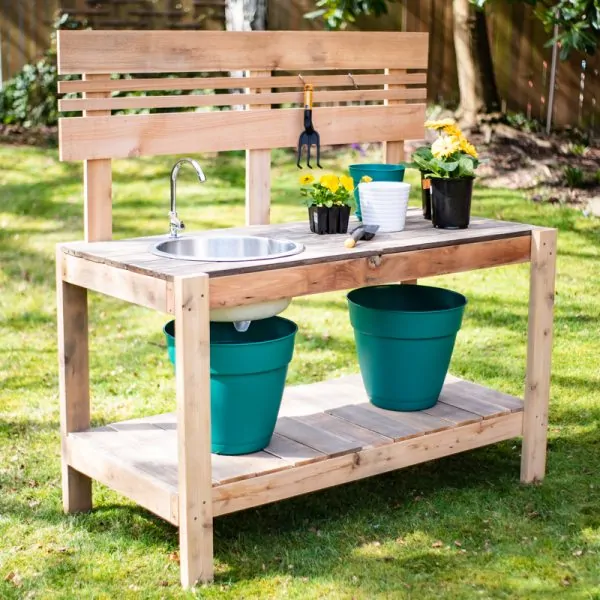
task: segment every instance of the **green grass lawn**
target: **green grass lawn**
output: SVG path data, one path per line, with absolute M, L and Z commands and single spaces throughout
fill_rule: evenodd
M 215 529 L 216 583 L 186 593 L 179 589 L 177 530 L 100 485 L 94 486 L 95 510 L 89 515 L 65 516 L 61 509 L 53 252 L 56 243 L 83 237 L 81 166 L 59 162 L 55 151 L 0 146 L 0 598 L 290 598 L 377 599 L 555 598 L 600 599 L 600 223 L 570 209 L 529 203 L 519 192 L 477 189 L 473 213 L 555 227 L 560 229 L 548 474 L 542 486 L 524 486 L 519 483 L 520 441 L 508 442 L 322 492 L 217 519 Z M 91 370 L 94 425 L 174 409 L 174 380 L 161 332 L 165 316 L 91 294 Z M 453 373 L 520 396 L 523 388 L 527 314 L 528 265 L 522 265 L 438 278 L 430 281 L 460 291 L 470 299 L 452 363 Z M 285 314 L 300 324 L 296 353 L 289 372 L 289 383 L 311 382 L 358 371 L 343 293 L 296 299 Z M 164 233 L 168 224 L 168 174 L 174 158 L 122 160 L 114 163 L 115 238 Z M 178 209 L 189 231 L 243 224 L 244 165 L 241 153 L 201 159 L 209 181 L 199 187 L 191 169 L 181 171 Z M 298 200 L 296 168 L 290 154 L 275 153 L 273 171 L 273 222 L 306 218 Z M 348 153 L 324 158 L 330 168 L 345 166 L 355 158 Z

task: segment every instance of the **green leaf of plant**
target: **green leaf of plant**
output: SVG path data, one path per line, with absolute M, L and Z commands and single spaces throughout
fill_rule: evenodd
M 464 156 L 459 159 L 459 165 L 458 163 L 459 171 L 458 176 L 463 177 L 470 177 L 474 176 L 474 171 L 473 158 L 466 156 Z

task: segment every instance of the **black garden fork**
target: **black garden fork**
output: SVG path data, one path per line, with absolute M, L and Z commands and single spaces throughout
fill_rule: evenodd
M 307 149 L 307 167 L 312 168 L 310 163 L 311 149 L 311 145 L 316 145 L 317 165 L 321 169 L 320 160 L 320 137 L 318 133 L 314 128 L 312 120 L 313 94 L 313 84 L 305 84 L 304 89 L 304 129 L 299 138 L 297 156 L 297 164 L 298 168 L 302 168 L 300 163 L 302 155 L 302 149 L 305 145 Z

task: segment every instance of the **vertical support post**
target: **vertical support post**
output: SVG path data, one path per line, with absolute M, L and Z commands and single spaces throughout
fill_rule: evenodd
M 112 239 L 112 172 L 110 159 L 84 160 L 84 226 L 85 240 L 89 242 L 94 241 L 106 241 Z M 82 78 L 86 81 L 111 79 L 109 74 L 84 74 Z M 106 116 L 111 114 L 111 110 L 101 110 L 97 111 L 84 111 L 84 116 L 88 117 L 99 116 Z M 104 98 L 110 96 L 110 92 L 88 92 L 82 95 L 86 98 Z
M 58 246 L 56 256 L 57 310 L 58 324 L 59 377 L 60 399 L 60 422 L 62 457 L 61 461 L 62 473 L 63 508 L 66 513 L 83 512 L 91 509 L 92 505 L 91 479 L 69 466 L 66 451 L 66 441 L 68 433 L 88 429 L 90 422 L 89 374 L 88 330 L 87 290 L 63 281 L 62 256 L 62 249 Z
M 555 229 L 537 229 L 532 232 L 531 245 L 531 260 L 527 362 L 523 425 L 523 438 L 521 472 L 521 482 L 528 483 L 542 480 L 545 473 L 549 398 L 550 386 L 553 322 L 556 258 L 556 239 L 557 233 Z
M 209 280 L 206 274 L 190 277 L 176 277 L 174 281 L 176 336 L 176 372 L 179 504 L 179 529 L 181 582 L 184 589 L 192 586 L 198 581 L 211 581 L 213 577 L 213 526 L 210 407 Z
M 245 204 L 247 225 L 268 224 L 270 220 L 270 196 L 271 184 L 270 180 L 271 154 L 271 149 L 258 149 L 254 150 L 246 150 L 246 195 Z M 251 78 L 271 75 L 270 70 L 253 70 L 246 72 L 246 77 Z M 259 109 L 270 109 L 271 105 L 247 105 L 246 110 Z M 255 89 L 251 89 L 247 91 L 259 93 L 271 90 Z
M 391 142 L 384 142 L 384 162 L 387 164 L 397 164 L 402 162 L 405 160 L 404 141 L 395 141 Z M 407 70 L 397 69 L 386 69 L 385 71 L 386 75 L 390 75 L 405 74 Z M 385 84 L 385 89 L 397 89 L 406 87 L 402 84 Z M 391 100 L 385 99 L 385 105 L 400 104 L 406 103 L 404 100 Z M 403 281 L 402 283 L 407 284 L 417 284 L 417 279 Z M 405 19 L 406 19 L 406 4 L 404 8 Z M 406 24 L 406 20 L 402 21 Z
M 388 164 L 397 164 L 405 161 L 404 140 L 397 141 L 384 142 L 384 162 Z M 399 69 L 385 69 L 385 75 L 392 75 L 405 74 L 407 70 Z M 402 104 L 406 102 L 403 100 L 393 100 L 385 99 L 384 104 L 387 105 Z M 385 84 L 385 89 L 397 89 L 406 87 L 402 84 Z

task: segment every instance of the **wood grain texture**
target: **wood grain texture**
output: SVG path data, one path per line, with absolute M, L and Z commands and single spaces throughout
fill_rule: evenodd
M 268 224 L 270 220 L 271 178 L 271 151 L 267 149 L 260 149 L 256 150 L 246 150 L 246 173 L 245 184 L 246 194 L 245 199 L 246 225 Z M 251 110 L 261 109 L 266 110 L 270 109 L 271 99 L 265 100 L 264 96 L 273 96 L 267 92 L 244 94 L 244 96 L 253 95 L 263 99 L 259 106 L 247 106 L 246 108 Z M 270 75 L 270 71 L 247 71 L 250 86 L 253 78 Z M 247 92 L 253 92 L 250 88 Z
M 511 264 L 528 260 L 530 252 L 530 236 L 533 226 L 472 217 L 470 229 L 452 231 L 435 229 L 423 218 L 418 209 L 409 209 L 404 232 L 377 235 L 371 242 L 359 244 L 353 251 L 343 247 L 344 237 L 335 235 L 321 236 L 310 233 L 307 222 L 203 231 L 187 234 L 195 236 L 251 235 L 288 239 L 304 245 L 304 252 L 279 259 L 229 263 L 186 261 L 154 256 L 150 251 L 151 245 L 167 238 L 160 236 L 93 244 L 74 242 L 62 246 L 65 253 L 92 261 L 153 277 L 169 280 L 176 276 L 208 273 L 211 278 L 211 302 L 213 306 L 230 306 L 232 301 L 248 304 L 262 300 L 267 292 L 279 293 L 290 284 L 302 295 L 325 290 L 329 284 L 334 290 L 355 287 L 362 281 L 376 283 L 388 276 L 390 282 L 470 268 Z M 237 298 L 228 300 L 229 293 L 234 293 Z M 249 275 L 260 271 L 260 277 Z M 432 249 L 438 252 L 417 252 Z
M 323 453 L 330 457 L 352 452 L 360 449 L 361 445 L 342 435 L 337 435 L 318 426 L 311 425 L 294 417 L 281 417 L 277 422 L 275 429 L 276 433 Z
M 177 90 L 186 91 L 206 89 L 212 90 L 223 89 L 243 89 L 249 87 L 246 77 L 172 77 L 168 78 L 154 78 L 112 79 L 107 81 L 87 80 L 58 81 L 58 90 L 60 94 L 67 93 L 129 91 L 170 91 Z M 395 75 L 382 74 L 353 74 L 354 80 L 358 86 L 374 86 L 388 84 L 398 84 L 425 85 L 427 81 L 427 73 L 408 73 L 399 70 Z M 270 76 L 253 77 L 252 88 L 297 88 L 302 89 L 304 84 L 297 75 Z M 333 87 L 347 87 L 352 83 L 347 75 L 312 75 L 308 74 L 303 76 L 305 83 L 313 84 L 316 88 Z
M 211 279 L 212 306 L 219 307 L 246 305 L 266 300 L 299 296 L 393 282 L 405 279 L 421 278 L 450 273 L 461 272 L 504 264 L 514 264 L 527 261 L 529 253 L 527 238 L 522 241 L 515 240 L 477 243 L 470 245 L 436 248 L 382 256 L 375 258 L 363 258 L 333 262 L 324 265 L 316 264 L 263 272 L 259 278 L 252 274 L 248 274 Z
M 177 487 L 165 482 L 162 477 L 157 477 L 155 471 L 150 473 L 136 466 L 129 453 L 124 455 L 112 447 L 108 447 L 102 442 L 100 427 L 92 431 L 69 434 L 64 443 L 64 458 L 71 468 L 81 472 L 131 500 L 174 525 L 178 525 L 178 504 Z M 136 457 L 137 462 L 141 454 L 138 450 Z
M 385 141 L 383 150 L 384 154 L 384 162 L 388 164 L 397 164 L 402 163 L 405 159 L 404 140 L 409 138 L 403 137 L 395 141 Z M 385 105 L 399 104 L 403 103 L 402 97 L 409 98 L 411 97 L 408 90 L 401 84 L 385 84 L 386 94 Z M 407 71 L 396 69 L 392 70 L 386 69 L 385 73 L 388 75 L 404 75 Z
M 180 567 L 182 587 L 187 588 L 192 586 L 198 581 L 211 581 L 213 577 L 213 537 L 211 461 L 210 373 L 209 306 L 208 277 L 200 275 L 195 277 L 176 278 L 174 282 L 175 304 L 175 318 L 178 325 L 176 351 L 177 429 Z
M 528 338 L 527 362 L 521 474 L 521 480 L 528 483 L 542 480 L 545 473 L 548 418 L 550 391 L 554 303 L 557 244 L 557 232 L 554 228 L 534 231 L 532 237 Z
M 145 115 L 111 116 L 90 118 L 78 117 L 59 119 L 60 160 L 75 160 L 120 158 L 174 154 L 295 147 L 303 124 L 303 108 L 290 109 L 239 111 L 166 113 Z M 379 142 L 391 139 L 416 139 L 422 135 L 422 123 L 425 117 L 425 104 L 408 104 L 396 106 L 355 106 L 321 107 L 319 111 L 319 131 L 323 144 L 344 144 L 358 142 Z M 202 131 L 204 135 L 190 135 L 190 131 Z
M 414 436 L 420 434 L 420 431 L 410 425 L 394 419 L 387 415 L 378 413 L 371 410 L 371 405 L 366 403 L 362 405 L 354 405 L 341 407 L 327 412 L 332 415 L 338 418 L 343 419 L 357 426 L 365 428 L 396 441 Z
M 64 112 L 92 111 L 135 110 L 150 108 L 164 108 L 227 106 L 240 106 L 245 105 L 259 107 L 274 104 L 303 104 L 303 92 L 286 92 L 230 94 L 194 94 L 167 96 L 114 97 L 102 99 L 72 98 L 59 100 L 59 111 Z M 425 88 L 406 88 L 393 90 L 379 89 L 366 89 L 335 91 L 317 90 L 314 95 L 314 104 L 318 106 L 324 103 L 339 103 L 352 102 L 394 100 L 417 100 L 424 101 L 427 95 Z
M 350 457 L 354 466 L 362 464 L 363 452 L 371 448 L 385 448 L 396 445 L 392 438 L 378 433 L 382 421 L 395 437 L 406 419 L 405 437 L 398 437 L 396 442 L 419 441 L 419 454 L 426 451 L 429 439 L 443 426 L 448 433 L 474 423 L 487 431 L 490 422 L 517 415 L 509 412 L 505 415 L 497 408 L 484 420 L 481 416 L 440 403 L 428 411 L 413 413 L 398 413 L 369 408 L 360 376 L 354 375 L 329 381 L 286 388 L 285 397 L 296 402 L 312 398 L 310 406 L 298 404 L 288 406 L 291 417 L 279 416 L 280 433 L 275 433 L 270 445 L 263 451 L 241 456 L 211 455 L 213 497 L 222 501 L 224 497 L 219 490 L 233 484 L 278 474 L 285 478 L 291 477 L 287 472 L 308 465 L 323 463 L 314 473 L 330 473 L 330 461 L 337 461 L 339 456 Z M 179 506 L 173 499 L 177 499 L 178 479 L 177 416 L 171 413 L 133 419 L 69 435 L 68 444 L 78 444 L 68 455 L 69 464 L 115 489 L 173 523 L 178 524 Z M 458 382 L 449 375 L 447 388 L 455 389 Z M 444 406 L 442 416 L 429 414 L 434 408 Z M 481 386 L 477 386 L 481 393 L 497 394 Z M 384 468 L 390 454 L 385 453 L 380 468 Z M 519 411 L 517 420 L 518 434 L 523 426 L 518 423 L 522 415 Z M 477 405 L 477 398 L 467 398 L 473 406 Z M 293 486 L 288 495 L 300 493 Z M 340 408 L 345 417 L 336 415 Z M 448 437 L 448 446 L 455 451 Z M 228 513 L 230 507 L 220 506 Z M 441 397 L 450 396 L 445 390 Z M 265 502 L 261 494 L 259 503 Z M 432 452 L 437 452 L 432 442 Z M 377 411 L 385 415 L 383 420 Z
M 63 281 L 61 264 L 62 252 L 57 247 L 57 263 L 56 278 L 57 300 L 59 379 L 60 415 L 62 483 L 63 505 L 64 511 L 70 513 L 87 511 L 92 508 L 92 499 L 91 480 L 71 465 L 66 454 L 66 438 L 70 432 L 80 431 L 88 428 L 90 424 L 89 369 L 87 290 Z
M 483 421 L 375 448 L 367 448 L 357 453 L 353 453 L 284 471 L 220 486 L 214 489 L 214 512 L 217 516 L 342 484 L 386 472 L 469 450 L 519 436 L 522 428 L 522 413 L 514 413 Z
M 112 168 L 111 161 L 107 159 L 99 160 L 85 160 L 84 165 L 84 230 L 85 240 L 89 242 L 108 240 L 112 239 Z M 101 99 L 111 96 L 108 92 L 90 92 L 84 94 L 84 102 L 105 102 Z M 110 115 L 110 110 L 104 109 L 87 109 L 83 116 L 97 118 Z M 95 75 L 91 74 L 83 74 L 83 81 L 105 81 L 110 79 L 110 75 L 102 74 Z
M 64 281 L 78 285 L 92 291 L 105 292 L 112 289 L 110 295 L 125 301 L 141 306 L 172 314 L 174 310 L 172 295 L 173 295 L 173 286 L 172 282 L 133 272 L 116 269 L 104 264 L 88 261 L 84 259 L 61 253 L 59 260 Z
M 59 74 L 100 73 L 172 73 L 183 72 L 253 70 L 315 70 L 344 69 L 354 70 L 383 68 L 422 69 L 427 67 L 428 35 L 420 33 L 375 32 L 350 32 L 268 31 L 234 32 L 206 31 L 198 32 L 176 31 L 63 31 L 58 32 L 58 54 L 57 61 Z

